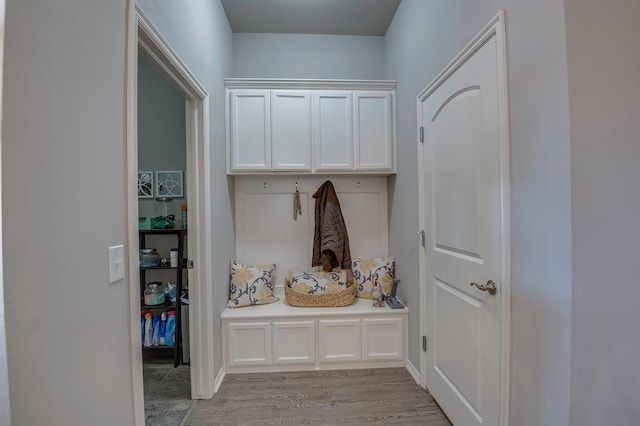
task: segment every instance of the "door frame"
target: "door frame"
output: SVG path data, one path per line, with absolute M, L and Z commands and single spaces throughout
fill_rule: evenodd
M 417 96 L 417 115 L 418 131 L 424 124 L 422 118 L 422 102 L 432 93 L 490 39 L 495 36 L 497 45 L 498 98 L 500 126 L 499 132 L 500 138 L 501 214 L 502 250 L 501 254 L 502 260 L 500 283 L 501 337 L 500 360 L 501 371 L 500 424 L 507 425 L 509 413 L 510 355 L 510 307 L 511 303 L 510 260 L 510 174 L 508 94 L 507 53 L 505 11 L 501 10 L 491 20 L 471 41 Z M 426 289 L 427 271 L 426 256 L 427 246 L 420 246 L 419 271 L 420 283 L 420 336 L 426 336 L 427 332 L 426 322 L 427 316 L 426 308 L 428 295 Z M 420 230 L 426 230 L 425 216 L 424 181 L 425 173 L 423 160 L 424 146 L 418 137 L 417 144 L 418 154 L 419 224 Z M 422 387 L 427 388 L 427 360 L 426 351 L 422 351 L 420 362 L 421 371 L 420 378 Z
M 126 118 L 127 250 L 130 314 L 133 401 L 136 424 L 144 425 L 144 404 L 142 362 L 142 349 L 140 343 L 139 303 L 140 299 L 137 178 L 138 166 L 137 121 L 137 64 L 138 52 L 143 53 L 150 63 L 182 93 L 186 100 L 186 149 L 187 163 L 186 188 L 190 196 L 191 205 L 188 211 L 188 222 L 197 232 L 190 233 L 187 241 L 189 256 L 194 262 L 196 268 L 188 270 L 190 296 L 189 325 L 190 336 L 191 392 L 192 399 L 208 399 L 214 395 L 214 358 L 211 262 L 211 225 L 209 107 L 209 94 L 145 14 L 133 0 L 129 0 L 127 14 Z
M 7 348 L 5 318 L 4 290 L 3 269 L 2 219 L 2 209 L 1 160 L 0 163 L 0 424 L 11 425 L 10 401 L 8 371 L 7 358 Z M 4 44 L 5 26 L 5 0 L 0 0 L 0 130 L 2 127 L 3 97 Z M 2 137 L 0 134 L 0 152 L 2 151 Z M 0 161 L 3 154 L 0 153 Z

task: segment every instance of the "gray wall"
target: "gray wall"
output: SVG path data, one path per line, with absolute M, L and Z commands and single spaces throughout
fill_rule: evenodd
M 125 40 L 126 18 L 125 2 L 80 1 L 8 0 L 7 5 L 3 109 L 2 186 L 5 304 L 12 419 L 14 425 L 131 425 L 134 417 L 132 402 L 130 328 L 127 282 L 108 283 L 107 247 L 125 242 L 124 148 L 125 122 Z
M 125 199 L 124 134 L 126 19 L 125 2 L 29 1 L 9 0 L 7 6 L 3 110 L 2 183 L 5 305 L 12 418 L 14 425 L 108 425 L 133 423 L 130 333 L 127 283 L 108 284 L 107 246 L 125 243 Z M 226 301 L 228 260 L 235 252 L 231 206 L 225 168 L 223 76 L 230 75 L 231 33 L 220 3 L 195 0 L 188 2 L 144 1 L 145 11 L 211 94 L 211 132 L 213 243 L 214 303 L 217 318 Z M 215 345 L 215 368 L 222 367 L 221 348 Z M 221 341 L 219 322 L 214 322 L 214 339 Z
M 384 75 L 384 37 L 321 35 L 287 34 L 253 34 L 239 33 L 233 35 L 233 78 L 308 78 L 331 79 L 381 79 Z
M 490 0 L 482 1 L 402 0 L 386 38 L 386 78 L 398 80 L 397 102 L 398 176 L 390 181 L 390 251 L 397 256 L 397 270 L 402 279 L 402 293 L 410 308 L 409 359 L 416 366 L 420 366 L 419 321 L 418 247 L 415 235 L 418 226 L 416 136 L 416 96 L 502 7 L 507 10 L 511 135 L 512 200 L 511 205 L 512 276 L 511 395 L 510 420 L 513 425 L 561 425 L 569 422 L 569 403 L 571 320 L 571 228 L 568 88 L 566 62 L 564 14 L 562 2 L 551 0 L 530 1 Z
M 571 406 L 571 425 L 623 425 L 640 424 L 640 370 L 637 363 L 640 346 L 638 323 L 640 319 L 638 273 L 638 253 L 640 206 L 639 188 L 640 180 L 640 83 L 640 52 L 636 44 L 640 38 L 640 3 L 636 0 L 618 0 L 611 2 L 596 0 L 565 0 L 566 15 L 571 125 L 571 164 L 573 188 L 573 308 Z
M 207 91 L 210 98 L 211 195 L 212 229 L 212 256 L 214 323 L 214 368 L 216 372 L 222 367 L 221 332 L 219 317 L 228 298 L 228 261 L 235 253 L 235 241 L 232 208 L 232 182 L 226 177 L 225 116 L 224 89 L 223 78 L 231 76 L 231 58 L 232 34 L 223 7 L 218 1 L 200 0 L 177 2 L 169 0 L 138 0 L 138 4 Z
M 186 138 L 185 97 L 155 69 L 143 56 L 139 55 L 138 62 L 138 171 L 170 171 L 177 170 L 186 171 Z M 155 202 L 153 199 L 139 199 L 139 216 L 152 216 Z M 180 206 L 187 203 L 185 185 L 184 190 L 185 197 L 175 198 L 174 203 L 176 214 L 177 226 L 181 226 L 180 211 Z M 186 184 L 186 175 L 183 175 L 183 184 Z

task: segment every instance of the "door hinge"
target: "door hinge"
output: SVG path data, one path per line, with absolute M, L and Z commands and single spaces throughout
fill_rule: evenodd
M 426 335 L 424 336 L 422 336 L 422 348 L 425 353 L 427 350 L 427 339 Z
M 192 260 L 187 260 L 187 268 L 190 269 L 194 269 L 194 261 Z
M 426 234 L 424 230 L 417 231 L 422 247 L 426 247 Z
M 421 126 L 419 131 L 420 135 L 420 142 L 423 143 L 424 143 L 424 128 L 425 127 Z

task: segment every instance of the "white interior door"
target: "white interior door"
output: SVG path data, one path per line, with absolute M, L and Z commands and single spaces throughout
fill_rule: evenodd
M 423 169 L 423 217 L 426 234 L 424 273 L 427 347 L 426 356 L 426 385 L 455 425 L 497 425 L 501 423 L 502 311 L 501 307 L 505 237 L 503 233 L 505 174 L 502 162 L 504 137 L 502 113 L 503 108 L 499 78 L 498 44 L 494 34 L 461 59 L 420 101 L 421 124 L 424 128 Z

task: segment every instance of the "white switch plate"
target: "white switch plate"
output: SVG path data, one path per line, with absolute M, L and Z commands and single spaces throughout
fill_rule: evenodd
M 117 246 L 109 247 L 109 277 L 110 283 L 114 283 L 118 281 L 123 280 L 125 276 L 124 251 L 124 245 L 119 245 Z

